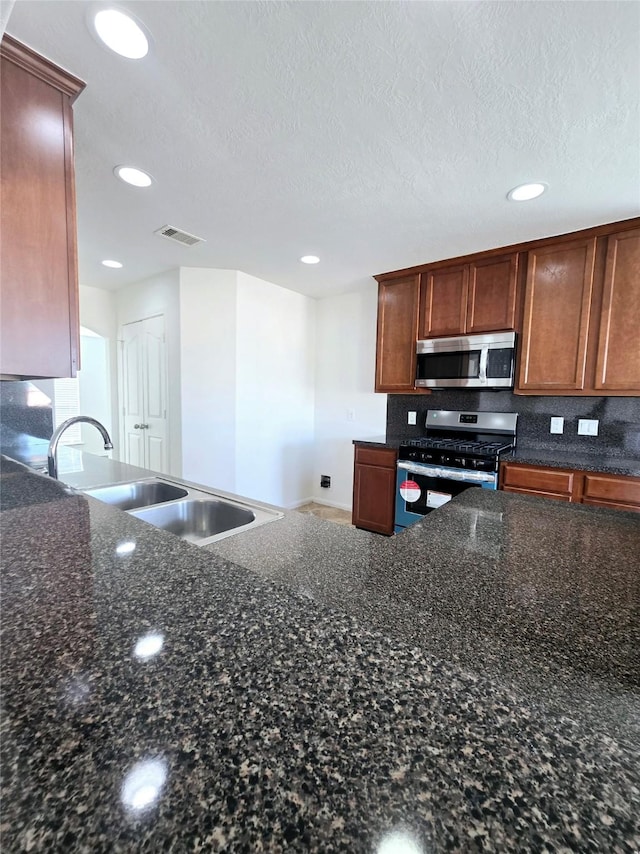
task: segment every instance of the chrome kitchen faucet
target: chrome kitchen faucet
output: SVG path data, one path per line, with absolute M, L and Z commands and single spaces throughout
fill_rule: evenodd
M 63 422 L 55 431 L 49 443 L 47 461 L 49 476 L 57 479 L 57 449 L 60 438 L 64 431 L 73 424 L 81 422 L 91 424 L 97 428 L 101 434 L 104 441 L 104 450 L 111 450 L 113 447 L 109 434 L 105 427 L 97 420 L 88 416 L 79 415 L 70 418 Z

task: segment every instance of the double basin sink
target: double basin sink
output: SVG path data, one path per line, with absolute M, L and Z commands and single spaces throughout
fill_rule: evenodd
M 237 501 L 204 490 L 154 477 L 147 479 L 82 490 L 86 494 L 118 508 L 156 527 L 172 533 L 197 545 L 204 546 L 223 538 L 275 520 L 284 516 L 281 512 L 262 505 Z

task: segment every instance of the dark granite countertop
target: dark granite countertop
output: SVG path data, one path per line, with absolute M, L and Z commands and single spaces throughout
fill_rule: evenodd
M 379 446 L 397 449 L 400 444 L 400 440 L 387 439 L 383 436 L 374 437 L 365 439 L 353 439 L 353 445 L 371 446 L 380 447 Z
M 581 470 L 595 472 L 601 472 L 640 477 L 640 458 L 612 454 L 610 450 L 606 453 L 586 453 L 576 450 L 564 450 L 535 447 L 525 447 L 519 446 L 511 453 L 500 458 L 504 461 L 510 461 L 535 465 Z M 396 438 L 386 438 L 381 436 L 368 439 L 354 439 L 353 444 L 366 446 L 398 448 L 403 440 Z
M 2 508 L 3 850 L 174 851 L 455 851 L 632 851 L 640 846 L 639 692 L 640 523 L 633 514 L 558 505 L 534 498 L 471 489 L 398 537 L 386 539 L 294 513 L 203 550 L 38 475 L 8 465 L 2 472 Z M 562 674 L 568 683 L 554 692 L 550 685 Z
M 584 453 L 576 451 L 562 451 L 556 450 L 524 447 L 518 446 L 513 453 L 501 459 L 522 463 L 595 472 L 601 472 L 640 477 L 640 459 L 608 454 Z

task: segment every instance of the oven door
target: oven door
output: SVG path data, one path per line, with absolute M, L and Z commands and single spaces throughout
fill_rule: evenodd
M 397 469 L 395 529 L 397 532 L 419 520 L 432 511 L 447 503 L 454 497 L 472 486 L 493 490 L 497 490 L 497 472 L 480 472 L 411 462 L 399 461 Z

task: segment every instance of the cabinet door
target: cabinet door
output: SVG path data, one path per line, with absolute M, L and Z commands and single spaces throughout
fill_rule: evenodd
M 429 270 L 424 276 L 421 306 L 419 339 L 423 338 L 461 335 L 465 333 L 468 283 L 468 265 Z
M 608 238 L 602 310 L 597 353 L 595 385 L 595 390 L 640 392 L 640 228 L 612 235 Z
M 509 255 L 473 262 L 469 265 L 469 276 L 466 325 L 466 332 L 470 334 L 515 329 L 516 311 L 516 292 L 518 268 L 518 252 Z
M 406 392 L 415 390 L 416 356 L 420 278 L 417 274 L 406 278 L 380 282 L 378 293 L 378 314 L 375 391 L 380 392 Z
M 69 94 L 60 71 L 28 49 L 6 37 L 2 44 L 1 79 L 1 164 L 2 208 L 1 247 L 2 315 L 0 373 L 7 377 L 74 377 L 78 368 L 79 334 L 77 295 L 75 200 L 72 149 L 72 116 Z
M 594 277 L 595 237 L 541 247 L 528 252 L 528 263 L 519 376 L 517 391 L 553 392 L 585 389 L 585 369 L 587 342 Z
M 396 475 L 396 469 L 356 462 L 354 473 L 353 515 L 352 520 L 356 527 L 378 533 L 390 535 L 394 530 L 394 506 Z

